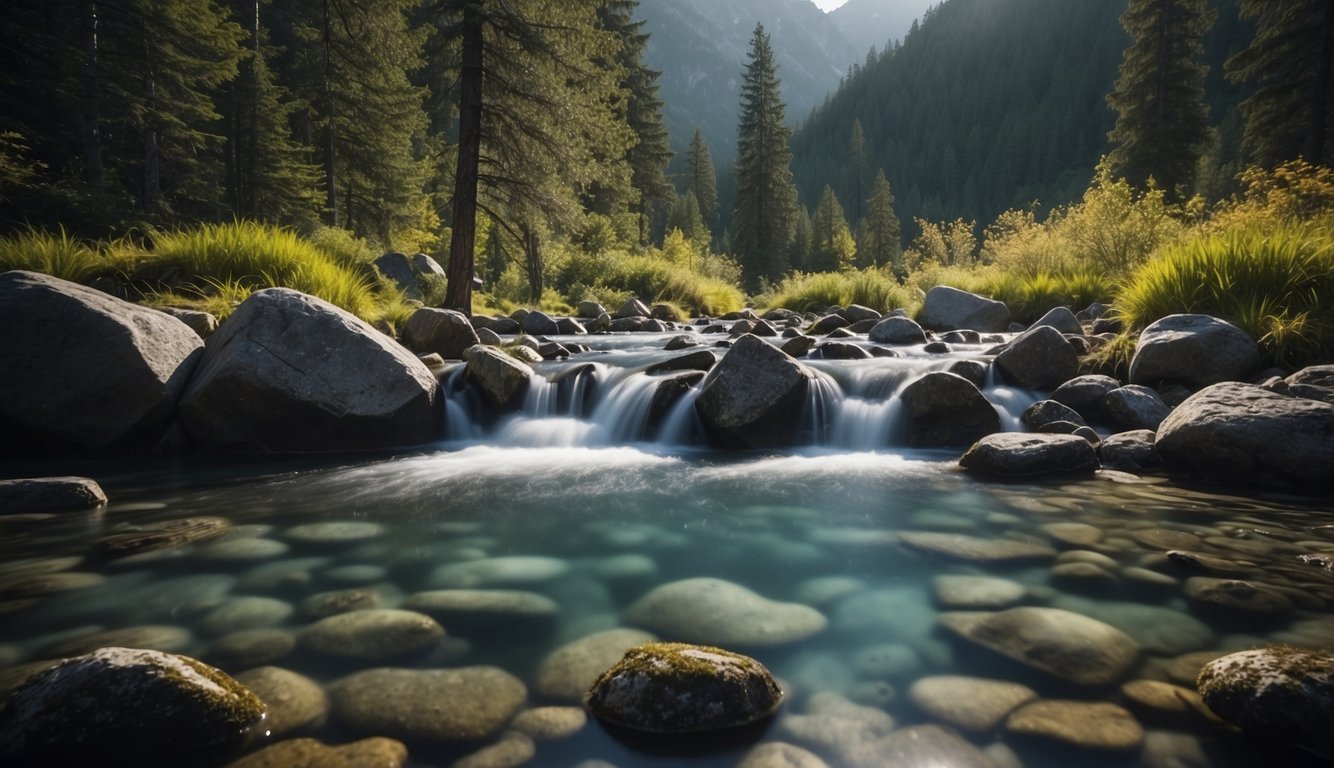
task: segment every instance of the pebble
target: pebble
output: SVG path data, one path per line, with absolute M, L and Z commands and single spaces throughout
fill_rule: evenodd
M 78 636 L 53 644 L 42 649 L 42 655 L 54 657 L 65 657 L 82 655 L 104 647 L 124 647 L 176 653 L 191 651 L 196 640 L 189 630 L 173 625 L 146 625 L 108 630 Z
M 1108 751 L 1125 752 L 1138 749 L 1144 741 L 1144 730 L 1132 714 L 1120 706 L 1107 702 L 1091 702 L 1067 700 L 1041 700 L 1024 705 L 1008 717 L 1005 723 L 1005 731 L 1012 736 L 1035 738 L 1093 751 Z
M 283 532 L 284 538 L 300 544 L 319 547 L 346 546 L 372 540 L 384 534 L 386 527 L 377 523 L 361 521 L 331 521 L 294 526 Z
M 456 589 L 420 592 L 409 596 L 402 604 L 403 609 L 417 611 L 435 618 L 454 633 L 487 632 L 500 631 L 510 633 L 550 630 L 559 618 L 559 604 L 546 596 L 531 592 L 511 590 L 476 590 Z
M 516 768 L 532 759 L 536 754 L 536 748 L 532 739 L 522 733 L 510 732 L 504 735 L 499 742 L 482 748 L 454 762 L 452 768 Z
M 783 742 L 769 741 L 750 749 L 736 768 L 828 768 L 827 763 L 814 753 L 797 746 Z
M 381 566 L 365 564 L 350 564 L 322 571 L 318 574 L 322 580 L 336 584 L 359 585 L 366 585 L 386 580 L 388 576 L 387 569 Z
M 565 560 L 540 556 L 506 556 L 446 564 L 434 569 L 427 581 L 428 586 L 439 589 L 456 588 L 473 588 L 530 584 L 538 584 L 560 577 L 569 571 L 570 567 Z
M 211 542 L 196 549 L 194 555 L 202 560 L 224 562 L 237 562 L 268 559 L 285 555 L 290 551 L 290 546 L 283 542 L 265 538 L 251 537 L 240 537 Z
M 1026 686 L 1011 682 L 964 676 L 932 676 L 918 679 L 908 690 L 908 699 L 926 714 L 958 729 L 978 733 L 991 731 L 1008 715 L 1018 707 L 1037 698 L 1037 693 Z
M 367 661 L 382 661 L 427 650 L 444 637 L 445 631 L 434 619 L 421 613 L 392 609 L 370 609 L 340 614 L 320 620 L 302 630 L 297 637 L 302 648 L 324 655 Z
M 94 573 L 65 571 L 65 572 L 44 573 L 25 575 L 0 581 L 0 599 L 19 599 L 39 597 L 61 592 L 84 589 L 102 584 L 107 579 L 102 574 Z
M 655 635 L 638 630 L 619 628 L 595 633 L 569 643 L 555 650 L 543 660 L 537 674 L 537 691 L 543 697 L 561 701 L 582 702 L 583 696 L 600 675 L 620 660 L 629 648 L 657 640 Z
M 1120 689 L 1129 704 L 1150 718 L 1166 721 L 1193 723 L 1200 717 L 1213 717 L 1203 702 L 1199 694 L 1192 688 L 1186 688 L 1162 681 L 1141 679 L 1128 682 L 1122 685 Z
M 896 721 L 882 710 L 857 704 L 833 692 L 821 692 L 809 697 L 805 714 L 785 716 L 774 729 L 775 735 L 809 746 L 820 752 L 837 756 L 840 763 L 849 763 L 851 756 L 894 730 Z
M 284 601 L 265 597 L 245 596 L 230 599 L 204 616 L 198 623 L 199 630 L 207 635 L 220 635 L 240 630 L 270 627 L 282 624 L 295 612 L 292 605 Z
M 974 610 L 1003 609 L 1019 603 L 1025 597 L 1025 587 L 1017 582 L 991 576 L 939 575 L 932 579 L 933 592 L 937 603 L 946 610 Z
M 527 697 L 527 690 L 518 678 L 496 667 L 476 666 L 452 669 L 429 669 L 423 670 L 380 668 L 355 673 L 334 683 L 328 690 L 335 717 L 354 732 L 379 734 L 411 741 L 442 742 L 471 741 L 490 737 L 504 727 L 521 708 Z
M 1042 542 L 1007 539 L 987 539 L 959 534 L 915 531 L 906 531 L 898 534 L 901 543 L 911 549 L 927 554 L 971 562 L 994 564 L 1044 562 L 1056 558 L 1057 552 L 1049 546 Z
M 374 737 L 346 744 L 332 747 L 310 738 L 299 738 L 278 742 L 229 764 L 226 768 L 400 768 L 406 763 L 408 752 L 407 747 L 399 741 L 381 737 Z
M 1083 523 L 1069 522 L 1046 523 L 1040 527 L 1043 532 L 1060 543 L 1076 547 L 1086 547 L 1098 543 L 1103 537 L 1103 531 L 1097 527 Z
M 1188 600 L 1197 608 L 1238 618 L 1274 618 L 1286 616 L 1292 611 L 1293 605 L 1289 598 L 1260 584 L 1239 580 L 1220 579 L 1208 577 L 1192 577 L 1187 580 L 1184 591 Z
M 939 618 L 941 625 L 961 637 L 1030 667 L 1077 685 L 1099 687 L 1119 682 L 1138 660 L 1139 646 L 1130 636 L 1113 626 L 1073 612 L 1050 608 L 1020 607 L 996 613 L 942 613 Z
M 1161 550 L 1184 549 L 1191 549 L 1199 547 L 1202 541 L 1200 537 L 1192 533 L 1160 528 L 1130 531 L 1130 535 L 1135 541 L 1148 548 Z
M 244 668 L 277 662 L 285 658 L 295 650 L 297 643 L 296 635 L 288 630 L 272 628 L 242 630 L 224 635 L 216 640 L 209 648 L 210 658 L 229 667 Z
M 798 584 L 794 594 L 794 600 L 818 608 L 826 607 L 848 595 L 865 589 L 866 585 L 864 581 L 858 578 L 843 576 L 827 576 L 808 579 Z
M 918 653 L 909 646 L 899 643 L 884 643 L 862 648 L 855 652 L 851 659 L 851 668 L 859 677 L 883 680 L 904 679 L 922 668 L 922 660 Z
M 237 680 L 247 687 L 266 704 L 266 716 L 262 726 L 269 737 L 280 738 L 299 731 L 319 729 L 323 725 L 329 713 L 329 701 L 322 687 L 313 680 L 286 669 L 272 666 L 265 666 L 248 670 L 235 676 Z
M 575 735 L 586 726 L 588 718 L 583 707 L 563 706 L 546 706 L 528 709 L 520 713 L 510 725 L 512 729 L 526 735 L 535 741 L 550 741 L 567 739 Z
M 358 588 L 322 592 L 311 595 L 303 599 L 300 605 L 300 614 L 307 619 L 320 619 L 353 611 L 380 607 L 382 601 L 380 592 L 374 589 Z
M 636 601 L 624 611 L 626 622 L 684 642 L 712 643 L 728 647 L 757 647 L 781 645 L 801 641 L 823 630 L 828 622 L 822 613 L 806 605 L 773 601 L 735 583 L 713 578 L 695 578 L 661 585 Z

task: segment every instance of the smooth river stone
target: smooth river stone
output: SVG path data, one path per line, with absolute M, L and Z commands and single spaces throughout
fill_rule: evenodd
M 536 754 L 536 747 L 532 739 L 524 734 L 516 732 L 506 732 L 498 742 L 489 745 L 459 759 L 452 764 L 452 768 L 516 768 L 530 761 Z
M 5 599 L 41 597 L 46 595 L 98 586 L 107 579 L 104 575 L 96 573 L 74 572 L 62 572 L 25 575 L 0 582 L 0 598 Z
M 1122 752 L 1137 749 L 1144 741 L 1144 730 L 1132 714 L 1120 706 L 1107 702 L 1091 702 L 1067 700 L 1042 700 L 1027 704 L 1011 714 L 1005 722 L 1005 731 L 1013 736 L 1030 737 L 1094 751 L 1113 751 Z
M 1269 619 L 1285 616 L 1293 610 L 1293 604 L 1289 598 L 1263 585 L 1241 580 L 1234 580 L 1205 577 L 1192 577 L 1186 581 L 1185 596 L 1197 608 L 1238 618 Z
M 280 667 L 267 666 L 248 670 L 236 675 L 236 679 L 252 691 L 266 704 L 266 715 L 262 727 L 272 738 L 280 738 L 292 733 L 308 729 L 313 730 L 323 726 L 329 711 L 329 701 L 322 687 L 311 679 Z
M 436 568 L 427 580 L 428 586 L 439 589 L 458 588 L 472 588 L 509 585 L 536 584 L 549 581 L 564 575 L 571 568 L 565 560 L 541 556 L 507 556 L 447 564 Z
M 882 768 L 886 766 L 947 766 L 951 768 L 997 768 L 988 756 L 953 730 L 929 723 L 900 729 L 878 739 L 859 744 L 846 751 L 847 764 L 853 768 Z
M 822 613 L 806 605 L 773 601 L 734 583 L 714 578 L 693 578 L 659 586 L 632 604 L 625 612 L 626 622 L 655 632 L 676 641 L 718 644 L 722 646 L 764 647 L 798 642 L 822 631 L 828 622 Z
M 866 583 L 858 578 L 843 576 L 824 576 L 808 579 L 797 585 L 794 595 L 795 601 L 819 608 L 826 607 L 846 596 L 866 588 Z
M 908 698 L 925 714 L 961 730 L 973 732 L 989 732 L 1016 708 L 1037 698 L 1039 694 L 1025 686 L 1011 682 L 964 676 L 936 676 L 918 679 L 909 689 Z
M 457 634 L 472 631 L 500 630 L 517 632 L 548 629 L 558 620 L 559 604 L 546 596 L 531 592 L 508 590 L 476 590 L 458 589 L 419 592 L 408 597 L 402 604 L 402 609 L 418 611 L 437 619 L 451 632 Z
M 305 545 L 318 546 L 345 546 L 363 542 L 382 536 L 386 527 L 377 523 L 361 521 L 331 521 L 294 526 L 284 531 L 282 535 L 289 540 Z
M 310 738 L 291 739 L 274 744 L 229 764 L 226 768 L 400 768 L 406 763 L 408 751 L 405 745 L 393 739 L 374 737 L 342 745 L 329 746 Z
M 770 741 L 761 744 L 750 750 L 736 768 L 828 768 L 827 763 L 814 753 L 797 746 L 783 742 Z
M 65 657 L 82 655 L 104 647 L 125 647 L 174 653 L 190 651 L 194 644 L 194 638 L 189 630 L 171 625 L 148 625 L 108 630 L 79 636 L 57 643 L 43 649 L 43 655 L 55 657 Z
M 381 607 L 382 595 L 378 590 L 367 588 L 355 588 L 322 592 L 307 596 L 300 604 L 300 613 L 303 617 L 316 620 L 354 611 Z
M 1205 705 L 1201 697 L 1195 690 L 1157 680 L 1140 679 L 1127 682 L 1121 686 L 1121 692 L 1131 706 L 1148 716 L 1159 721 L 1172 720 L 1186 724 L 1197 721 L 1201 717 L 1214 717 Z
M 244 668 L 273 663 L 285 658 L 296 649 L 297 642 L 296 635 L 291 631 L 275 628 L 258 628 L 241 630 L 224 635 L 216 640 L 209 648 L 209 660 L 235 668 Z
M 385 735 L 412 741 L 437 742 L 471 741 L 490 737 L 506 725 L 525 703 L 528 691 L 518 678 L 496 667 L 476 666 L 463 668 L 422 670 L 379 668 L 359 672 L 335 682 L 328 690 L 335 716 L 344 726 L 355 732 Z
M 583 707 L 565 706 L 546 706 L 528 709 L 520 713 L 509 726 L 514 730 L 524 734 L 535 741 L 549 741 L 560 740 L 572 737 L 585 727 L 588 717 Z
M 1067 522 L 1043 524 L 1041 530 L 1056 541 L 1075 547 L 1087 547 L 1100 541 L 1104 535 L 1102 530 L 1094 526 L 1083 523 Z
M 900 542 L 911 549 L 928 554 L 965 561 L 991 564 L 1044 562 L 1056 558 L 1057 552 L 1045 543 L 1034 541 L 1022 541 L 1010 539 L 988 539 L 958 534 L 915 531 L 906 531 L 898 534 Z
M 231 599 L 208 613 L 199 622 L 199 628 L 204 634 L 217 636 L 240 630 L 276 626 L 286 621 L 294 611 L 293 605 L 273 598 L 245 596 Z
M 1052 603 L 1052 607 L 1083 614 L 1115 626 L 1129 635 L 1148 653 L 1164 656 L 1174 656 L 1214 646 L 1217 639 L 1215 633 L 1207 624 L 1184 612 L 1164 607 L 1128 602 L 1114 602 L 1066 597 L 1062 597 Z
M 851 757 L 857 753 L 870 753 L 870 745 L 895 730 L 895 721 L 889 714 L 880 709 L 857 704 L 840 695 L 830 692 L 822 692 L 810 696 L 804 715 L 789 714 L 778 723 L 773 732 L 781 738 L 809 746 L 821 752 L 837 756 L 838 762 L 846 764 L 852 762 Z
M 1035 607 L 1018 607 L 995 613 L 942 613 L 939 620 L 943 626 L 964 639 L 1057 678 L 1082 686 L 1105 686 L 1119 682 L 1136 663 L 1140 649 L 1133 638 L 1115 627 L 1082 615 L 1058 609 Z
M 569 643 L 553 651 L 542 663 L 537 674 L 537 691 L 542 697 L 569 702 L 582 702 L 583 696 L 602 673 L 621 660 L 628 649 L 657 639 L 655 635 L 635 629 L 617 628 L 589 635 Z
M 934 577 L 932 582 L 935 599 L 942 608 L 953 610 L 974 610 L 1003 609 L 1014 605 L 1023 599 L 1026 591 L 1023 585 L 1013 581 L 995 577 L 944 574 Z
M 1199 536 L 1185 532 L 1167 529 L 1144 529 L 1130 532 L 1131 538 L 1148 548 L 1161 550 L 1180 549 L 1194 549 L 1200 547 L 1202 542 Z
M 384 660 L 424 651 L 438 643 L 445 635 L 444 629 L 433 619 L 421 613 L 391 609 L 370 609 L 336 615 L 321 620 L 301 631 L 297 639 L 303 648 L 323 655 L 370 661 Z
M 265 538 L 253 537 L 241 537 L 212 542 L 196 549 L 194 555 L 202 559 L 211 561 L 228 562 L 259 560 L 283 556 L 290 551 L 289 545 L 283 542 Z

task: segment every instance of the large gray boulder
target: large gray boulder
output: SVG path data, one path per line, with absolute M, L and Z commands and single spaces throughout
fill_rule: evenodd
M 877 323 L 869 332 L 869 340 L 876 343 L 895 344 L 918 344 L 926 342 L 926 334 L 920 325 L 911 319 L 904 317 L 891 316 Z
M 1056 474 L 1091 474 L 1098 468 L 1098 460 L 1094 447 L 1085 439 L 1075 435 L 1019 433 L 997 433 L 981 438 L 959 460 L 960 467 L 971 472 L 984 475 L 1006 477 L 1021 477 Z
M 479 337 L 468 317 L 458 311 L 434 308 L 423 308 L 416 311 L 405 324 L 401 334 L 402 342 L 411 350 L 419 354 L 435 353 L 446 359 L 462 359 L 463 351 L 479 342 Z
M 1154 389 L 1140 385 L 1129 385 L 1111 390 L 1103 398 L 1102 409 L 1112 423 L 1122 431 L 1145 430 L 1156 430 L 1161 423 L 1171 413 L 1171 408 Z
M 107 504 L 107 498 L 101 487 L 91 478 L 66 476 L 62 477 L 28 478 L 0 480 L 0 514 L 15 514 L 66 509 L 87 509 Z
M 555 320 L 544 312 L 534 310 L 526 314 L 519 323 L 523 332 L 535 336 L 556 335 L 560 332 Z
M 1071 684 L 1088 687 L 1102 687 L 1117 683 L 1130 673 L 1138 660 L 1140 648 L 1134 639 L 1119 629 L 1092 618 L 1063 610 L 1041 607 L 1018 607 L 995 613 L 941 613 L 940 623 L 948 630 L 968 641 Z
M 249 729 L 259 724 L 266 708 L 257 696 L 226 674 L 191 658 L 158 651 L 108 647 L 83 656 L 67 659 L 37 674 L 16 691 L 0 714 L 0 762 L 7 766 L 67 766 L 96 764 L 110 766 L 181 765 L 213 764 L 220 755 L 245 743 Z
M 985 333 L 1008 331 L 1011 320 L 1009 309 L 1004 303 L 947 286 L 935 286 L 927 292 L 922 310 L 918 319 L 922 326 L 928 329 L 943 331 L 962 329 L 970 329 Z
M 386 252 L 372 263 L 380 273 L 394 283 L 407 298 L 420 301 L 425 298 L 427 281 L 434 280 L 442 281 L 446 279 L 446 273 L 437 261 L 425 253 L 417 253 L 410 257 L 400 252 Z
M 790 445 L 793 441 L 801 414 L 803 402 L 814 375 L 782 351 L 752 335 L 740 336 L 717 365 L 697 400 L 697 409 L 706 427 L 721 443 L 756 448 L 769 448 Z
M 1253 385 L 1226 381 L 1206 388 L 1188 398 L 1164 420 L 1157 431 L 1155 445 L 1164 463 L 1169 467 L 1229 482 L 1244 482 L 1283 487 L 1328 487 L 1334 483 L 1334 406 L 1314 400 L 1284 396 Z
M 1052 392 L 1051 399 L 1073 409 L 1088 421 L 1101 421 L 1105 416 L 1102 407 L 1103 396 L 1122 385 L 1116 379 L 1107 375 L 1091 374 L 1078 376 L 1063 383 Z
M 1255 341 L 1243 330 L 1221 319 L 1202 314 L 1177 314 L 1163 318 L 1149 325 L 1140 335 L 1130 367 L 1129 375 L 1131 383 L 1157 385 L 1163 382 L 1182 383 L 1194 389 L 1219 382 L 1244 379 L 1256 369 L 1258 362 L 1258 348 Z
M 215 333 L 178 409 L 182 423 L 199 445 L 214 449 L 269 452 L 309 452 L 378 449 L 425 443 L 440 435 L 443 401 L 434 375 L 412 353 L 355 316 L 320 299 L 290 289 L 272 288 L 252 294 Z
M 1082 326 L 1075 313 L 1066 307 L 1056 307 L 1049 311 L 1034 323 L 1032 327 L 1047 326 L 1054 328 L 1064 334 L 1082 335 L 1084 331 Z
M 1206 705 L 1221 718 L 1238 727 L 1248 735 L 1273 743 L 1300 746 L 1328 758 L 1334 757 L 1334 654 L 1276 646 L 1243 651 L 1218 658 L 1205 665 L 1198 678 L 1198 689 Z
M 1078 356 L 1075 350 L 1059 331 L 1049 326 L 1036 326 L 1014 338 L 997 356 L 994 363 L 1009 381 L 1028 389 L 1055 389 L 1078 374 Z
M 528 365 L 497 349 L 477 344 L 464 351 L 463 358 L 467 361 L 466 374 L 471 382 L 480 388 L 490 406 L 500 410 L 514 409 L 520 406 L 529 386 L 533 372 Z
M 35 272 L 11 271 L 0 274 L 0 442 L 0 451 L 31 451 L 35 446 L 56 449 L 98 449 L 129 444 L 147 444 L 160 438 L 204 346 L 199 336 L 182 322 L 162 312 L 134 305 L 93 289 Z
M 906 386 L 900 394 L 906 426 L 909 445 L 916 447 L 968 446 L 983 436 L 1001 431 L 1000 418 L 995 408 L 972 382 L 954 373 L 935 371 L 927 374 Z

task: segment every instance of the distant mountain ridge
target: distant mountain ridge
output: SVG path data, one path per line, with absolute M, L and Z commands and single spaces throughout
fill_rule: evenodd
M 884 50 L 890 40 L 902 40 L 915 22 L 929 9 L 943 0 L 849 0 L 845 4 L 828 13 L 829 18 L 862 58 L 873 46 L 878 50 Z

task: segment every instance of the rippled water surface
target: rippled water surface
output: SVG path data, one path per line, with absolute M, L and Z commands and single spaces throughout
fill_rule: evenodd
M 289 669 L 325 685 L 370 667 L 443 668 L 495 664 L 525 683 L 528 706 L 579 704 L 543 682 L 543 661 L 567 643 L 618 627 L 640 626 L 669 641 L 704 631 L 731 638 L 757 637 L 755 616 L 645 615 L 634 603 L 661 585 L 702 577 L 731 582 L 769 601 L 778 634 L 723 644 L 761 659 L 781 680 L 788 697 L 777 717 L 748 743 L 628 743 L 591 722 L 566 738 L 536 741 L 531 766 L 572 766 L 591 759 L 617 765 L 737 765 L 757 742 L 780 741 L 806 748 L 832 766 L 894 764 L 880 745 L 887 734 L 934 722 L 948 727 L 997 767 L 1303 765 L 1308 758 L 1244 741 L 1213 724 L 1190 704 L 1155 703 L 1125 683 L 1155 681 L 1191 687 L 1200 665 L 1217 654 L 1273 642 L 1334 649 L 1334 574 L 1308 555 L 1334 550 L 1334 520 L 1327 500 L 1235 494 L 1107 473 L 1091 480 L 1022 485 L 981 483 L 956 471 L 957 452 L 853 451 L 836 445 L 777 455 L 714 452 L 660 442 L 601 447 L 586 416 L 550 414 L 498 441 L 495 433 L 406 455 L 296 460 L 167 459 L 19 467 L 9 474 L 85 474 L 99 479 L 113 502 L 100 513 L 0 520 L 0 688 L 7 691 L 39 662 L 111 643 L 195 654 L 236 675 L 261 664 Z M 443 589 L 505 589 L 541 596 L 554 610 L 509 622 L 440 618 L 448 636 L 410 654 L 388 660 L 351 660 L 311 652 L 302 632 L 315 622 L 311 595 L 350 589 L 380 608 L 398 608 L 420 592 Z M 1140 649 L 1136 662 L 1111 684 L 1082 685 L 1013 662 L 946 629 L 965 610 L 998 610 L 1039 605 L 1093 618 L 1126 632 Z M 949 674 L 1021 683 L 1043 699 L 1114 702 L 1128 710 L 1147 735 L 1132 747 L 1072 746 L 1017 732 L 1001 722 L 970 731 L 913 685 Z M 231 527 L 222 536 L 179 548 L 110 561 L 93 555 L 97 539 L 128 528 L 197 516 L 224 517 Z M 1285 598 L 1266 611 L 1220 610 L 1186 594 L 1192 577 L 1245 579 Z M 503 739 L 503 727 L 485 740 L 445 744 L 408 739 L 412 765 L 446 765 Z M 378 731 L 336 712 L 301 732 L 335 744 Z M 792 618 L 794 603 L 818 611 L 819 627 Z M 977 765 L 957 753 L 941 753 L 930 766 Z M 1213 556 L 1195 563 L 1169 561 L 1168 550 Z M 1095 740 L 1097 724 L 1076 724 L 1075 740 Z M 329 530 L 307 526 L 327 522 L 375 523 Z M 527 440 L 555 447 L 513 447 Z

